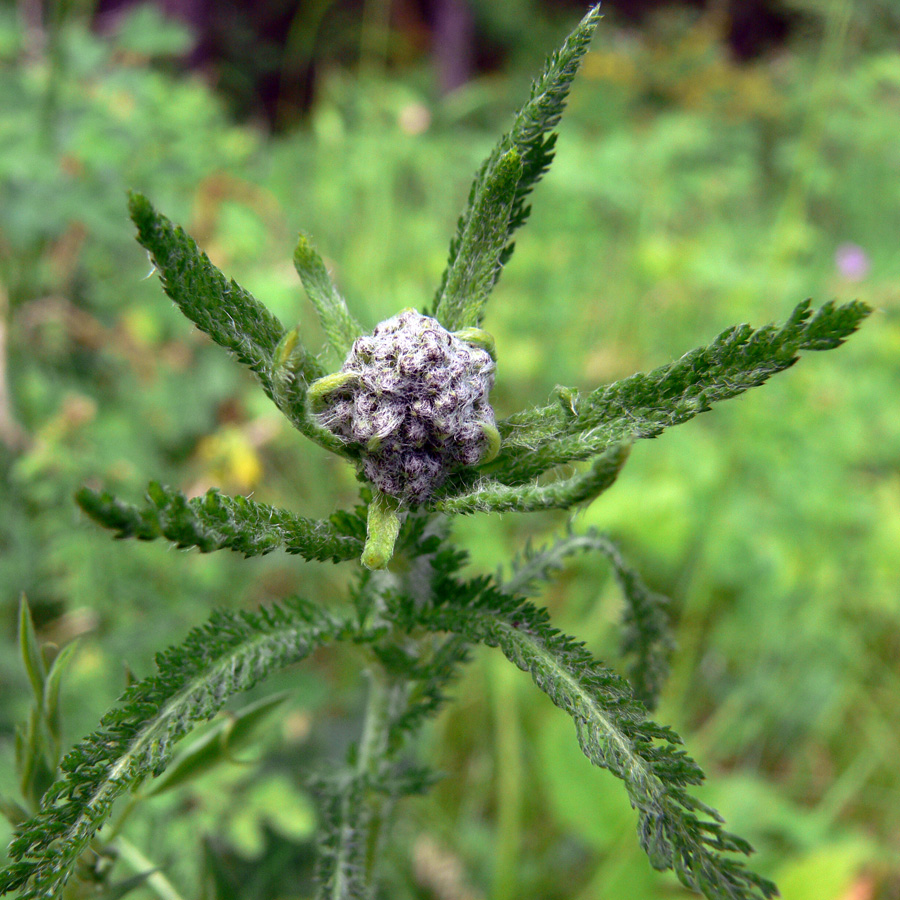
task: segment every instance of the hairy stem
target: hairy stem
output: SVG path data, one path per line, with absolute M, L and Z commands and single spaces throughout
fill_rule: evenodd
M 524 777 L 522 762 L 522 736 L 516 699 L 517 673 L 503 658 L 490 658 L 488 662 L 490 687 L 494 721 L 494 739 L 497 815 L 496 849 L 494 855 L 493 888 L 492 897 L 496 900 L 511 900 L 519 895 L 518 878 L 521 851 Z
M 391 708 L 392 690 L 381 667 L 373 664 L 368 671 L 369 691 L 362 735 L 356 767 L 357 778 L 366 781 L 375 780 L 387 758 Z M 369 825 L 365 843 L 365 881 L 367 885 L 373 885 L 374 870 L 384 822 L 384 796 L 369 796 L 370 814 L 365 819 Z
M 362 732 L 353 765 L 335 785 L 331 799 L 332 811 L 325 816 L 331 819 L 331 835 L 324 849 L 322 891 L 318 896 L 324 900 L 372 900 L 375 890 L 375 872 L 383 834 L 383 826 L 388 814 L 391 798 L 384 786 L 393 755 L 389 740 L 392 725 L 404 708 L 408 691 L 405 682 L 392 680 L 379 662 L 372 660 L 366 674 L 369 680 L 369 689 Z

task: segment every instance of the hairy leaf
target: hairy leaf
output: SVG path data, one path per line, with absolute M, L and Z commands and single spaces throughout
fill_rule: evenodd
M 479 169 L 471 186 L 467 208 L 460 217 L 455 236 L 451 242 L 448 263 L 435 298 L 435 310 L 440 310 L 453 273 L 469 265 L 466 255 L 476 249 L 466 242 L 466 235 L 473 232 L 473 221 L 484 196 L 485 186 L 493 177 L 500 162 L 513 149 L 520 156 L 522 169 L 508 213 L 504 213 L 506 242 L 493 271 L 493 285 L 514 250 L 510 237 L 527 219 L 531 208 L 524 203 L 552 162 L 556 137 L 552 130 L 560 121 L 571 85 L 600 17 L 600 4 L 591 9 L 568 37 L 562 47 L 548 58 L 542 73 L 532 86 L 529 99 L 516 115 L 511 129 L 503 136 Z M 501 217 L 495 215 L 494 222 L 499 224 Z
M 221 273 L 199 249 L 192 238 L 153 208 L 148 199 L 136 192 L 129 196 L 130 214 L 138 230 L 138 242 L 149 251 L 160 274 L 164 290 L 186 316 L 219 345 L 230 351 L 256 374 L 268 395 L 272 396 L 272 359 L 275 349 L 285 330 L 277 318 L 247 291 Z
M 627 670 L 628 677 L 636 696 L 648 709 L 653 710 L 669 673 L 669 658 L 674 647 L 668 611 L 669 598 L 648 588 L 637 571 L 626 562 L 616 544 L 604 535 L 597 534 L 598 549 L 609 559 L 623 593 L 625 601 L 622 624 L 623 628 L 621 645 L 623 656 L 630 659 Z
M 511 596 L 529 597 L 537 595 L 540 591 L 542 583 L 549 582 L 553 574 L 563 569 L 565 559 L 578 553 L 602 551 L 608 538 L 593 528 L 582 534 L 573 532 L 570 526 L 566 533 L 544 546 L 535 549 L 529 539 L 524 551 L 513 559 L 509 578 L 502 578 L 499 573 L 496 579 L 499 589 Z
M 769 325 L 754 330 L 748 325 L 735 326 L 722 333 L 710 346 L 693 350 L 676 361 L 645 374 L 637 374 L 598 389 L 579 399 L 575 391 L 566 391 L 558 403 L 522 412 L 497 423 L 502 436 L 501 453 L 483 469 L 508 484 L 527 482 L 554 466 L 592 457 L 613 444 L 658 436 L 664 429 L 682 423 L 711 408 L 714 403 L 734 397 L 767 381 L 770 376 L 795 364 L 801 351 L 833 349 L 854 332 L 871 310 L 865 304 L 855 301 L 839 307 L 828 302 L 813 314 L 808 300 L 797 306 L 784 326 Z
M 581 534 L 569 531 L 546 546 L 535 549 L 529 544 L 523 553 L 513 561 L 511 575 L 505 579 L 498 576 L 498 586 L 507 595 L 532 596 L 539 592 L 540 584 L 549 581 L 553 573 L 562 569 L 565 559 L 577 553 L 596 552 L 603 554 L 610 562 L 625 599 L 623 616 L 622 655 L 629 659 L 627 675 L 635 695 L 650 711 L 654 708 L 669 671 L 669 657 L 674 646 L 667 609 L 669 600 L 666 596 L 653 592 L 645 585 L 638 572 L 625 561 L 619 548 L 609 536 L 592 528 Z
M 462 664 L 469 660 L 469 642 L 456 635 L 436 639 L 433 645 L 423 654 L 424 658 L 406 675 L 410 679 L 409 692 L 403 712 L 395 717 L 391 727 L 390 746 L 395 751 L 416 732 L 429 718 L 433 718 L 447 700 L 446 689 L 456 678 Z
M 84 487 L 76 493 L 76 500 L 85 512 L 100 525 L 115 532 L 117 538 L 136 538 L 140 540 L 168 539 L 180 547 L 196 547 L 205 553 L 225 548 L 242 553 L 247 557 L 263 555 L 280 548 L 309 560 L 331 560 L 338 562 L 359 556 L 363 545 L 357 538 L 342 533 L 330 523 L 308 519 L 281 509 L 240 497 L 230 497 L 212 489 L 203 496 L 189 500 L 179 491 L 151 482 L 148 489 L 148 505 L 142 508 L 122 502 L 106 492 L 99 493 Z
M 614 483 L 628 457 L 630 445 L 625 444 L 614 446 L 598 457 L 584 473 L 542 485 L 528 485 L 513 487 L 490 481 L 477 485 L 471 492 L 433 502 L 433 508 L 446 513 L 467 514 L 477 512 L 528 512 L 552 509 L 568 509 L 578 505 L 591 502 Z
M 21 900 L 54 896 L 64 885 L 75 862 L 106 819 L 116 798 L 136 787 L 148 773 L 161 774 L 171 757 L 174 744 L 196 724 L 212 717 L 229 696 L 248 689 L 271 672 L 303 659 L 317 646 L 354 636 L 349 625 L 304 601 L 296 600 L 255 613 L 215 614 L 207 624 L 191 632 L 183 644 L 157 656 L 158 673 L 129 687 L 115 708 L 104 717 L 99 730 L 76 745 L 61 762 L 62 778 L 45 794 L 39 813 L 20 828 L 9 850 L 14 862 L 0 873 L 0 893 L 22 888 Z
M 331 279 L 323 261 L 305 234 L 300 234 L 293 256 L 293 261 L 307 295 L 314 306 L 329 344 L 341 361 L 346 357 L 355 339 L 363 333 L 361 327 L 351 315 L 346 304 Z
M 481 325 L 485 305 L 498 277 L 508 237 L 510 220 L 517 198 L 517 185 L 523 173 L 522 159 L 516 149 L 512 148 L 502 156 L 487 173 L 474 198 L 472 208 L 465 227 L 459 238 L 459 251 L 449 269 L 444 289 L 435 308 L 435 317 L 450 331 Z
M 638 837 L 655 868 L 673 869 L 684 884 L 714 900 L 759 900 L 777 895 L 775 885 L 748 870 L 732 853 L 749 854 L 753 849 L 743 840 L 724 830 L 720 815 L 691 796 L 686 788 L 702 783 L 703 774 L 695 762 L 678 748 L 681 739 L 673 732 L 646 719 L 644 707 L 634 699 L 627 682 L 594 660 L 581 644 L 550 626 L 548 613 L 519 598 L 510 597 L 483 581 L 461 585 L 451 582 L 444 584 L 441 604 L 415 614 L 410 605 L 395 605 L 393 610 L 400 624 L 458 634 L 469 640 L 500 648 L 507 658 L 532 676 L 536 685 L 573 718 L 581 748 L 592 763 L 606 769 L 623 781 L 638 815 Z
M 178 753 L 167 768 L 144 793 L 145 796 L 157 796 L 196 778 L 223 762 L 235 760 L 234 754 L 254 737 L 261 723 L 290 696 L 288 692 L 280 692 L 252 703 L 216 721 L 207 732 Z

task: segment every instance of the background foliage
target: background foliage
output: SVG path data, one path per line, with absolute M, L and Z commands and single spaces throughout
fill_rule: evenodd
M 673 596 L 678 646 L 658 717 L 675 725 L 711 778 L 703 796 L 762 851 L 755 868 L 778 881 L 786 898 L 891 898 L 900 890 L 898 775 L 893 761 L 900 730 L 896 540 L 900 539 L 900 428 L 896 414 L 899 294 L 900 56 L 882 41 L 887 6 L 838 2 L 818 5 L 812 26 L 774 56 L 738 66 L 730 59 L 715 17 L 669 12 L 632 31 L 602 24 L 572 95 L 554 168 L 533 195 L 537 210 L 495 295 L 486 323 L 502 352 L 495 402 L 501 415 L 546 398 L 556 383 L 594 385 L 672 360 L 735 322 L 781 320 L 800 298 L 860 297 L 881 310 L 848 346 L 652 442 L 638 445 L 617 486 L 578 518 L 616 534 L 653 588 Z M 73 20 L 56 32 L 48 53 L 36 55 L 6 7 L 0 28 L 0 290 L 8 340 L 4 363 L 10 387 L 0 458 L 0 614 L 2 618 L 0 760 L 12 761 L 13 726 L 27 715 L 29 685 L 13 651 L 18 595 L 27 592 L 42 641 L 80 641 L 63 686 L 64 744 L 86 733 L 127 682 L 122 662 L 144 675 L 154 649 L 179 639 L 215 605 L 234 611 L 301 590 L 318 598 L 342 588 L 343 572 L 276 553 L 249 562 L 107 540 L 76 514 L 72 494 L 85 482 L 137 500 L 151 477 L 195 496 L 213 485 L 319 517 L 356 494 L 349 468 L 300 442 L 243 373 L 186 326 L 161 295 L 126 221 L 124 189 L 139 189 L 194 235 L 214 260 L 289 322 L 305 307 L 290 260 L 296 229 L 310 231 L 367 328 L 399 308 L 430 300 L 470 177 L 526 90 L 533 60 L 436 100 L 426 71 L 413 64 L 387 77 L 379 67 L 329 69 L 306 122 L 274 139 L 232 122 L 201 79 L 176 74 L 166 59 L 191 36 L 145 9 L 101 40 Z M 428 739 L 445 777 L 399 836 L 392 897 L 657 897 L 679 895 L 676 884 L 652 872 L 633 839 L 632 814 L 614 781 L 582 759 L 564 716 L 534 697 L 525 677 L 486 655 L 471 669 Z M 315 759 L 338 752 L 357 733 L 358 674 L 331 655 L 278 679 L 291 695 L 248 751 L 144 805 L 126 833 L 186 896 L 243 897 L 301 897 L 315 815 L 300 784 Z M 546 597 L 561 628 L 583 635 L 601 659 L 621 600 L 608 562 L 580 556 Z M 538 544 L 565 522 L 546 516 L 459 522 L 460 539 L 473 551 L 472 570 L 493 570 L 530 540 Z M 0 764 L 0 794 L 14 795 L 11 763 Z

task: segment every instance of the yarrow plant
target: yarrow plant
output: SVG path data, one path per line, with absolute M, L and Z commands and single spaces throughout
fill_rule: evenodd
M 635 440 L 653 437 L 793 366 L 800 351 L 837 348 L 869 312 L 863 304 L 798 306 L 782 326 L 737 326 L 671 364 L 584 393 L 558 387 L 550 401 L 497 421 L 489 399 L 495 376 L 503 377 L 502 355 L 482 327 L 487 299 L 513 252 L 512 237 L 531 212 L 526 198 L 550 165 L 566 96 L 600 16 L 594 6 L 549 61 L 513 122 L 476 174 L 437 294 L 427 308 L 404 310 L 366 333 L 350 313 L 309 240 L 301 235 L 293 261 L 323 327 L 334 363 L 306 350 L 299 328 L 286 329 L 261 303 L 215 268 L 187 234 L 135 194 L 129 204 L 140 242 L 151 255 L 166 293 L 195 325 L 254 372 L 263 389 L 301 434 L 354 465 L 360 482 L 361 506 L 321 521 L 216 490 L 192 499 L 152 482 L 144 506 L 129 505 L 104 492 L 82 489 L 76 499 L 86 514 L 120 538 L 159 539 L 209 552 L 225 548 L 255 557 L 280 548 L 309 560 L 362 561 L 348 604 L 327 607 L 299 598 L 251 612 L 218 613 L 157 659 L 157 674 L 132 684 L 95 732 L 70 749 L 30 818 L 20 821 L 11 847 L 12 863 L 0 875 L 0 892 L 18 890 L 24 899 L 58 897 L 83 853 L 95 844 L 116 800 L 154 776 L 164 778 L 178 739 L 217 713 L 228 698 L 328 644 L 348 641 L 364 653 L 370 689 L 362 735 L 344 765 L 315 780 L 321 804 L 318 898 L 374 898 L 379 855 L 395 800 L 428 787 L 429 775 L 408 762 L 412 739 L 439 708 L 473 645 L 495 647 L 573 720 L 578 743 L 590 761 L 620 779 L 636 812 L 637 837 L 655 868 L 673 870 L 684 885 L 713 899 L 756 900 L 776 895 L 776 886 L 744 865 L 749 844 L 726 830 L 721 817 L 689 792 L 704 776 L 672 730 L 649 719 L 666 675 L 672 646 L 665 599 L 649 591 L 605 534 L 568 532 L 544 549 L 529 548 L 513 564 L 508 577 L 464 577 L 465 556 L 450 540 L 452 519 L 461 514 L 569 509 L 592 501 L 613 484 Z M 573 553 L 596 551 L 610 559 L 626 600 L 621 645 L 627 679 L 592 657 L 581 643 L 553 628 L 547 612 L 527 599 Z M 52 733 L 59 674 L 44 671 L 25 612 L 21 638 L 37 698 L 31 736 L 44 720 Z

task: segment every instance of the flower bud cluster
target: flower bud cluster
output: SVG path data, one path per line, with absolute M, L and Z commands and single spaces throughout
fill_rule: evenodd
M 377 325 L 373 334 L 357 338 L 340 372 L 354 375 L 327 397 L 319 415 L 320 422 L 335 434 L 360 448 L 364 476 L 386 494 L 412 505 L 424 503 L 454 469 L 479 464 L 488 446 L 483 426 L 494 426 L 494 414 L 487 397 L 494 383 L 495 362 L 484 349 L 465 343 L 442 327 L 436 320 L 409 309 Z

